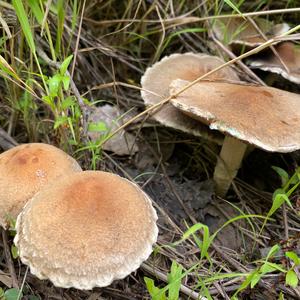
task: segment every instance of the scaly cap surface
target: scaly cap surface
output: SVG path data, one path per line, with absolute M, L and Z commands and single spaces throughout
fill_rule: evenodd
M 163 99 L 169 96 L 169 86 L 173 80 L 180 79 L 192 81 L 221 65 L 225 63 L 223 60 L 217 57 L 204 54 L 184 53 L 186 54 L 173 54 L 164 58 L 160 61 L 156 63 L 151 67 L 147 69 L 144 75 L 141 79 L 141 83 L 143 90 L 141 94 L 147 108 L 148 107 L 157 103 Z M 176 129 L 198 136 L 214 140 L 221 143 L 222 139 L 222 136 L 217 134 L 213 134 L 205 125 L 199 126 L 199 123 L 183 114 L 171 105 L 168 103 L 153 114 L 153 119 L 166 126 Z M 228 80 L 239 81 L 238 76 L 232 68 L 226 67 L 206 78 L 210 80 Z
M 258 147 L 267 151 L 278 152 L 290 152 L 300 149 L 300 95 L 269 87 L 239 85 L 220 82 L 200 82 L 190 88 L 171 101 L 173 105 L 190 116 L 204 123 L 208 124 L 211 129 L 215 129 Z M 172 93 L 182 88 L 189 83 L 182 80 L 175 80 L 171 85 Z
M 138 186 L 125 179 L 113 174 L 97 171 L 84 171 L 66 177 L 58 182 L 55 186 L 49 187 L 34 196 L 17 219 L 15 243 L 17 245 L 22 262 L 30 266 L 31 272 L 41 279 L 49 279 L 57 286 L 68 288 L 73 287 L 80 289 L 91 289 L 96 286 L 102 287 L 108 285 L 114 280 L 123 278 L 139 267 L 142 262 L 148 258 L 152 251 L 152 246 L 157 239 L 158 231 L 156 224 L 157 216 L 149 198 Z
M 39 143 L 30 143 L 17 146 L 0 154 L 0 223 L 5 229 L 7 226 L 7 219 L 11 218 L 15 219 L 26 203 L 31 197 L 47 184 L 52 183 L 71 173 L 81 171 L 79 164 L 70 156 L 61 150 L 51 145 Z

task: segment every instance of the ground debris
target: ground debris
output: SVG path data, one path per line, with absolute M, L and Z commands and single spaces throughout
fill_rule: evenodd
M 123 113 L 115 106 L 106 104 L 102 106 L 95 107 L 89 116 L 89 120 L 88 121 L 90 125 L 88 134 L 90 138 L 94 141 L 100 140 L 108 134 L 114 131 L 125 122 L 128 117 Z M 125 155 L 132 155 L 138 151 L 138 147 L 136 143 L 136 139 L 134 135 L 125 131 L 123 128 L 121 131 L 117 133 L 114 137 L 110 138 L 103 146 L 103 150 L 110 151 L 120 156 Z

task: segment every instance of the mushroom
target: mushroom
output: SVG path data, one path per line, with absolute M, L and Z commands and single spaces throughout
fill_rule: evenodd
M 137 185 L 117 175 L 99 171 L 85 171 L 79 173 L 75 173 L 42 190 L 29 201 L 17 219 L 16 228 L 17 232 L 14 242 L 18 248 L 21 261 L 30 267 L 31 272 L 41 279 L 50 279 L 55 286 L 67 288 L 72 287 L 79 289 L 91 289 L 96 286 L 101 287 L 109 285 L 114 280 L 123 278 L 138 268 L 151 254 L 153 244 L 157 241 L 158 229 L 156 225 L 157 216 L 150 199 Z
M 216 192 L 221 196 L 225 196 L 233 179 L 236 175 L 243 159 L 248 143 L 264 150 L 272 152 L 290 152 L 300 149 L 300 95 L 269 87 L 240 85 L 221 82 L 199 82 L 176 97 L 171 102 L 175 107 L 190 116 L 203 123 L 208 125 L 212 129 L 220 131 L 227 135 L 224 141 L 214 173 L 214 179 L 216 183 Z M 180 79 L 172 82 L 170 90 L 171 94 L 181 89 L 189 83 Z
M 243 48 L 249 49 L 249 50 L 258 46 L 265 42 L 264 38 L 258 31 L 252 23 L 242 18 L 223 18 L 214 20 L 213 24 L 212 29 L 218 39 L 230 45 L 232 49 L 235 53 L 240 53 Z M 275 25 L 271 22 L 265 19 L 261 18 L 256 18 L 254 21 L 261 32 L 264 33 L 267 38 L 272 38 L 276 36 L 280 35 L 289 30 L 289 26 L 287 23 L 277 24 Z
M 2 227 L 7 228 L 9 219 L 15 219 L 22 209 L 28 200 L 30 198 L 47 184 L 52 183 L 71 173 L 81 171 L 81 168 L 75 160 L 63 151 L 51 145 L 39 143 L 31 143 L 18 146 L 0 154 L 0 223 Z
M 223 60 L 217 57 L 201 53 L 197 54 L 191 53 L 186 53 L 184 54 L 173 54 L 164 58 L 160 61 L 156 63 L 151 67 L 147 69 L 144 75 L 141 79 L 142 90 L 141 95 L 146 106 L 148 107 L 157 103 L 163 99 L 169 96 L 169 86 L 172 81 L 176 79 L 193 80 L 221 65 L 225 63 Z M 205 125 L 199 126 L 199 123 L 192 119 L 186 116 L 175 108 L 170 104 L 166 104 L 153 114 L 153 119 L 166 126 L 214 141 L 220 144 L 222 143 L 222 135 L 212 133 Z M 234 70 L 230 67 L 226 67 L 216 72 L 207 78 L 211 80 L 223 80 L 240 81 Z
M 260 54 L 247 59 L 247 64 L 249 64 L 251 68 L 255 68 L 274 73 L 279 74 L 283 77 L 290 81 L 295 83 L 300 84 L 300 49 L 294 43 L 290 42 L 284 42 L 274 47 L 276 51 L 288 69 L 289 73 L 277 57 L 271 52 L 264 52 Z

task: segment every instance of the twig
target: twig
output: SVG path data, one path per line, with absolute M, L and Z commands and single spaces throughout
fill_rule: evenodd
M 14 10 L 14 8 L 11 4 L 7 3 L 5 2 L 7 1 L 0 1 L 0 6 L 8 9 Z
M 213 284 L 218 292 L 219 292 L 224 299 L 229 300 L 230 300 L 230 299 L 222 285 L 220 284 L 216 281 L 214 282 L 213 283 Z
M 13 261 L 11 257 L 10 249 L 8 245 L 8 240 L 7 233 L 3 228 L 2 231 L 2 237 L 4 249 L 5 257 L 6 257 L 6 261 L 9 271 L 10 275 L 12 279 L 12 283 L 13 287 L 18 289 L 19 288 L 19 284 L 17 278 L 14 266 Z
M 27 265 L 23 280 L 22 279 L 22 283 L 17 297 L 17 300 L 20 300 L 21 294 L 24 287 L 28 272 L 29 268 Z
M 235 284 L 233 285 L 225 287 L 223 285 L 222 287 L 225 292 L 230 292 L 238 290 L 240 288 L 240 284 Z M 219 291 L 215 288 L 213 289 L 209 289 L 209 292 L 211 296 L 219 294 Z
M 291 72 L 281 57 L 276 50 L 273 45 L 270 45 L 270 48 L 273 53 L 277 58 L 282 65 L 286 72 L 289 73 Z M 250 17 L 247 17 L 247 20 L 253 25 L 257 32 L 261 35 L 264 40 L 265 41 L 269 40 L 268 39 L 264 33 L 258 26 L 254 20 Z
M 19 145 L 18 144 L 12 137 L 1 128 L 0 129 L 0 147 L 4 149 L 5 150 L 7 150 L 14 147 L 15 146 Z
M 265 82 L 258 77 L 254 72 L 241 61 L 237 61 L 237 63 L 242 70 L 246 72 L 250 76 L 260 84 L 263 86 L 266 86 Z M 236 58 L 236 55 L 235 55 L 227 48 L 212 34 L 211 38 L 217 45 L 222 50 L 232 59 Z
M 104 156 L 109 160 L 111 161 L 114 166 L 122 172 L 125 177 L 132 181 L 134 181 L 134 180 L 127 171 L 118 164 L 110 155 L 105 152 L 103 152 L 103 156 Z
M 0 11 L 0 22 L 7 35 L 7 36 L 10 40 L 12 37 L 12 35 L 8 25 L 5 20 L 2 16 L 2 14 Z
M 41 31 L 40 35 L 42 36 L 43 34 L 44 28 L 47 21 L 48 15 L 52 1 L 53 0 L 47 0 L 46 7 L 46 11 L 45 9 L 44 15 L 42 20 Z
M 287 294 L 288 294 L 296 299 L 300 299 L 300 293 L 298 287 L 294 288 L 291 288 L 286 286 L 282 284 L 280 284 L 276 287 L 281 290 Z
M 152 59 L 152 63 L 153 63 L 157 60 L 160 55 L 163 44 L 165 37 L 165 28 L 164 23 L 157 5 L 156 8 L 156 12 L 158 16 L 161 23 L 161 30 L 162 34 L 161 35 L 160 40 L 157 47 L 154 55 Z

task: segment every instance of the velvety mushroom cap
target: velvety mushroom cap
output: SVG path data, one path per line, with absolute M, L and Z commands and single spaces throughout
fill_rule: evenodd
M 171 101 L 176 107 L 196 119 L 209 125 L 210 129 L 215 129 L 228 134 L 238 139 L 254 145 L 267 151 L 282 152 L 291 152 L 300 149 L 300 95 L 269 87 L 248 86 L 218 82 L 201 82 L 196 84 L 181 94 L 175 99 Z M 180 80 L 175 80 L 171 86 L 171 92 L 175 92 L 185 86 L 188 82 Z
M 156 63 L 151 67 L 147 69 L 141 80 L 141 83 L 143 90 L 141 94 L 146 106 L 148 107 L 157 103 L 163 99 L 169 96 L 169 86 L 172 81 L 176 79 L 182 79 L 192 81 L 224 63 L 220 58 L 203 54 L 186 53 L 184 54 L 175 54 L 165 57 L 160 61 Z M 153 114 L 153 119 L 166 126 L 174 128 L 197 136 L 201 136 L 210 139 L 221 141 L 222 137 L 214 134 L 205 126 L 199 126 L 199 123 L 181 113 L 170 104 L 166 104 Z M 226 80 L 239 81 L 238 76 L 232 68 L 226 67 L 206 78 L 210 80 Z
M 29 199 L 48 183 L 52 183 L 71 173 L 81 171 L 81 168 L 75 160 L 63 151 L 51 145 L 39 143 L 32 143 L 30 144 L 24 144 L 13 148 L 5 152 L 0 155 L 0 223 L 5 229 L 7 226 L 7 220 L 11 218 L 15 219 Z
M 290 42 L 284 42 L 274 47 L 275 49 L 282 60 L 288 68 L 290 72 L 287 72 L 283 65 L 282 65 L 280 61 L 273 53 L 269 52 L 264 52 L 259 55 L 253 57 L 248 59 L 247 62 L 252 68 L 257 68 L 262 70 L 271 72 L 279 74 L 288 80 L 300 84 L 300 49 L 294 44 Z
M 46 188 L 31 199 L 17 219 L 15 243 L 17 245 L 22 262 L 30 266 L 31 272 L 41 279 L 49 279 L 57 286 L 68 288 L 73 287 L 80 289 L 90 289 L 96 286 L 102 287 L 110 284 L 113 280 L 123 278 L 139 267 L 142 262 L 148 258 L 152 251 L 152 246 L 157 239 L 158 231 L 156 224 L 157 216 L 149 198 L 138 186 L 116 175 L 98 171 L 87 171 L 73 174 L 59 181 L 55 186 Z
M 265 42 L 264 38 L 262 36 L 253 25 L 252 23 L 242 18 L 223 18 L 214 20 L 213 25 L 213 31 L 218 39 L 224 42 L 233 46 L 237 46 L 238 45 L 253 48 L 260 45 Z M 280 35 L 289 30 L 289 25 L 285 23 L 275 25 L 271 22 L 265 19 L 261 18 L 256 18 L 254 20 L 259 29 L 264 33 L 267 38 L 272 38 L 278 35 Z M 238 47 L 239 51 L 242 47 Z

